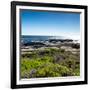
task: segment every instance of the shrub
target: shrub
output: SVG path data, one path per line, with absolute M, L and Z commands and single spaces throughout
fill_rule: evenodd
M 67 76 L 71 76 L 71 71 L 66 67 L 61 65 L 55 64 L 51 64 L 47 65 L 47 66 L 43 68 L 38 70 L 36 74 L 36 77 L 54 77 Z
M 63 53 L 66 51 L 63 49 L 60 50 L 62 54 Z
M 46 49 L 43 51 L 38 50 L 30 52 L 31 53 L 27 52 L 24 54 L 22 55 L 25 55 L 21 57 L 21 78 L 28 78 L 43 77 L 58 77 L 63 76 L 61 77 L 68 76 L 76 76 L 80 75 L 80 59 L 78 54 L 78 57 L 75 53 L 75 55 L 70 52 L 66 51 L 62 49 L 46 48 L 48 49 Z

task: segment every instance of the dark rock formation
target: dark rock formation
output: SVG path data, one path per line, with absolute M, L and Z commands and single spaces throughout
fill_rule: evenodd
M 49 39 L 49 42 L 55 42 L 53 43 L 58 42 L 72 42 L 74 40 L 70 39 Z

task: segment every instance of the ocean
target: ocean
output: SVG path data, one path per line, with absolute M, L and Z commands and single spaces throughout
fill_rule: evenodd
M 21 38 L 21 43 L 26 43 L 30 42 L 28 43 L 32 42 L 36 42 L 47 41 L 51 39 L 65 39 L 65 37 L 59 36 L 43 36 L 31 35 L 22 35 Z

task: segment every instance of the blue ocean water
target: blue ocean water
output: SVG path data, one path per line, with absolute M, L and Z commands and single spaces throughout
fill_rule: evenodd
M 65 37 L 59 36 L 38 36 L 34 35 L 36 36 L 32 35 L 28 36 L 30 35 L 22 35 L 21 38 L 21 43 L 36 42 L 38 41 L 39 42 L 43 41 L 47 41 L 51 39 L 65 39 Z

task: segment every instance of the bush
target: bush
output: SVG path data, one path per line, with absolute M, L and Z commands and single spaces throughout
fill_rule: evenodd
M 25 56 L 21 56 L 21 78 L 29 78 L 44 77 L 57 77 L 72 76 L 76 76 L 80 75 L 80 59 L 78 54 L 78 57 L 75 53 L 75 55 L 70 52 L 66 51 L 62 49 L 58 49 L 50 48 L 47 49 L 42 52 L 40 50 L 29 52 L 31 53 L 27 52 L 24 54 L 23 55 Z M 40 54 L 41 52 L 41 56 Z
M 66 51 L 63 49 L 61 49 L 61 53 L 64 53 Z
M 36 72 L 36 77 L 54 77 L 67 76 L 71 76 L 72 74 L 71 75 L 71 70 L 70 70 L 66 67 L 61 65 L 55 64 L 50 64 L 45 67 L 41 69 L 38 69 L 37 74 Z

